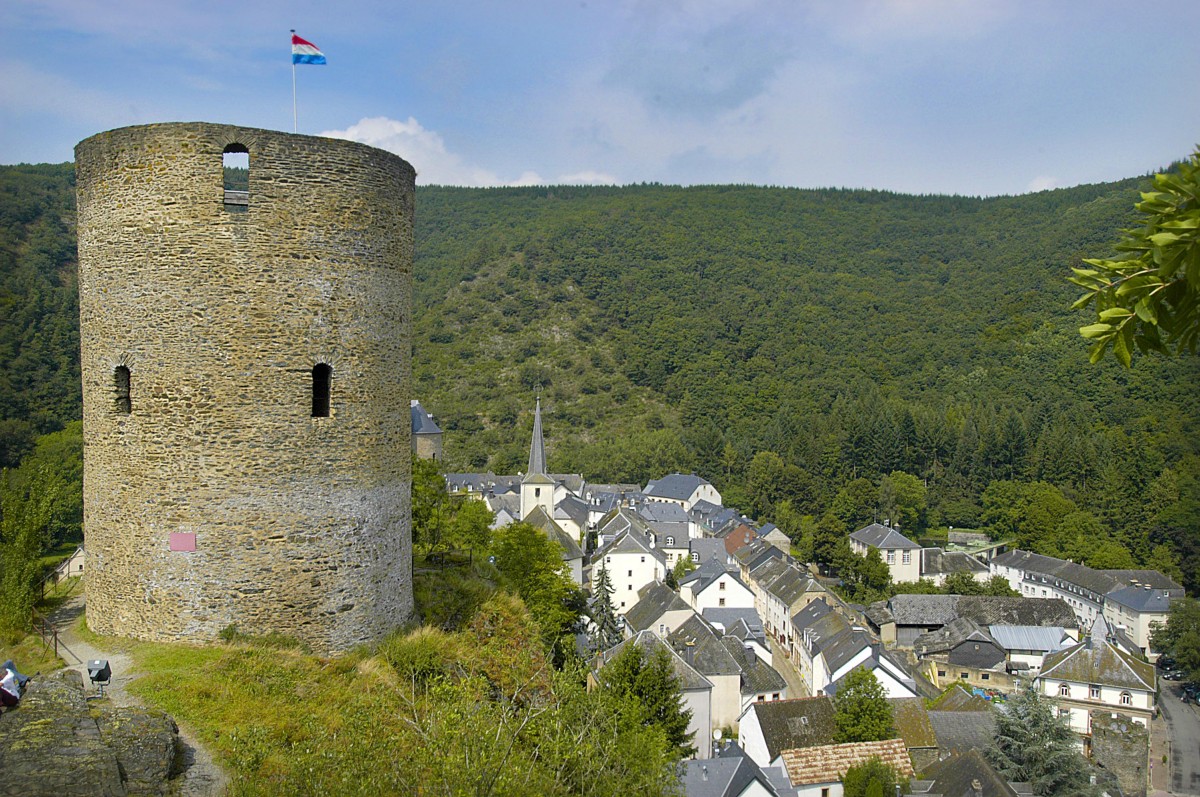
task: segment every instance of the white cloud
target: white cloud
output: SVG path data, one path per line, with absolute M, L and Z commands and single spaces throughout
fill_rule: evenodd
M 418 182 L 431 185 L 452 185 L 476 187 L 525 186 L 551 184 L 536 171 L 526 170 L 514 179 L 503 179 L 494 172 L 468 164 L 458 155 L 448 150 L 442 136 L 435 131 L 426 129 L 412 116 L 405 122 L 386 117 L 365 118 L 343 130 L 324 131 L 318 135 L 355 141 L 389 151 L 402 157 L 414 166 L 418 173 Z M 611 175 L 595 171 L 582 170 L 558 177 L 557 184 L 615 184 L 619 181 Z
M 1055 177 L 1045 175 L 1036 177 L 1028 183 L 1027 188 L 1028 192 L 1039 192 L 1053 189 L 1059 187 L 1059 180 Z

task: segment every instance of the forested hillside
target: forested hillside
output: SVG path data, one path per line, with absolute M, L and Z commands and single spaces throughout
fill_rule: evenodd
M 1055 533 L 1057 552 L 1099 534 L 1117 541 L 1129 564 L 1155 563 L 1200 572 L 1200 412 L 1198 358 L 1139 358 L 1128 372 L 1110 361 L 1092 367 L 1077 329 L 1088 317 L 1067 310 L 1078 292 L 1064 278 L 1082 256 L 1107 256 L 1120 228 L 1132 222 L 1140 179 L 1008 198 L 917 197 L 870 191 L 781 189 L 738 186 L 472 189 L 425 187 L 418 189 L 414 307 L 414 391 L 443 427 L 448 468 L 516 473 L 524 466 L 535 393 L 541 393 L 551 469 L 603 481 L 635 481 L 691 469 L 712 480 L 731 502 L 763 519 L 820 517 L 860 478 L 877 486 L 884 475 L 901 470 L 919 478 L 929 493 L 919 526 L 1002 527 L 1002 510 L 1051 519 L 1004 529 L 1029 540 Z M 79 401 L 70 165 L 0 168 L 4 378 L 3 450 L 10 466 L 38 435 L 79 416 Z

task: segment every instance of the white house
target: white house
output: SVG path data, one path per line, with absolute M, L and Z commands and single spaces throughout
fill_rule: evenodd
M 1171 595 L 1167 590 L 1153 588 L 1149 586 L 1137 586 L 1129 585 L 1106 593 L 1104 600 L 1103 617 L 1110 627 L 1124 632 L 1152 662 L 1157 660 L 1158 653 L 1150 648 L 1150 635 L 1156 626 L 1165 626 L 1170 609 Z
M 1085 737 L 1091 734 L 1092 712 L 1119 713 L 1148 728 L 1155 711 L 1156 699 L 1156 675 L 1153 665 L 1127 654 L 1107 639 L 1109 629 L 1102 618 L 1097 620 L 1090 633 L 1083 641 L 1065 650 L 1047 655 L 1034 687 L 1041 693 L 1058 701 L 1060 715 L 1068 720 L 1072 730 Z
M 626 635 L 631 637 L 642 630 L 650 630 L 665 638 L 681 625 L 697 613 L 673 591 L 663 583 L 655 582 L 642 589 L 639 593 L 639 601 L 625 613 Z
M 638 592 L 647 585 L 665 579 L 666 567 L 665 558 L 648 537 L 636 528 L 630 527 L 623 531 L 608 545 L 600 549 L 593 558 L 593 569 L 602 565 L 607 571 L 614 590 L 612 598 L 615 610 L 623 615 L 639 601 Z
M 675 503 L 690 511 L 696 503 L 703 500 L 718 506 L 722 505 L 722 499 L 716 488 L 706 480 L 694 474 L 684 474 L 674 473 L 660 479 L 650 481 L 642 491 L 644 496 L 651 501 Z
M 733 573 L 727 570 L 723 562 L 713 557 L 680 580 L 680 597 L 698 612 L 713 608 L 755 608 L 755 599 L 753 592 Z
M 877 549 L 889 569 L 893 582 L 917 582 L 921 576 L 921 546 L 905 537 L 894 529 L 877 523 L 873 523 L 850 534 L 850 546 L 855 553 L 865 557 L 871 549 Z

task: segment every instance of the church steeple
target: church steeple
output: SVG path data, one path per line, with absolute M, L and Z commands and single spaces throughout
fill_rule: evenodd
M 540 395 L 537 400 L 528 466 L 526 476 L 546 473 L 546 461 L 540 412 Z

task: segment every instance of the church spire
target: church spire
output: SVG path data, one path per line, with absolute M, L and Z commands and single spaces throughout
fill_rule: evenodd
M 526 475 L 546 474 L 546 460 L 544 447 L 540 409 L 540 395 L 537 400 L 529 459 Z

